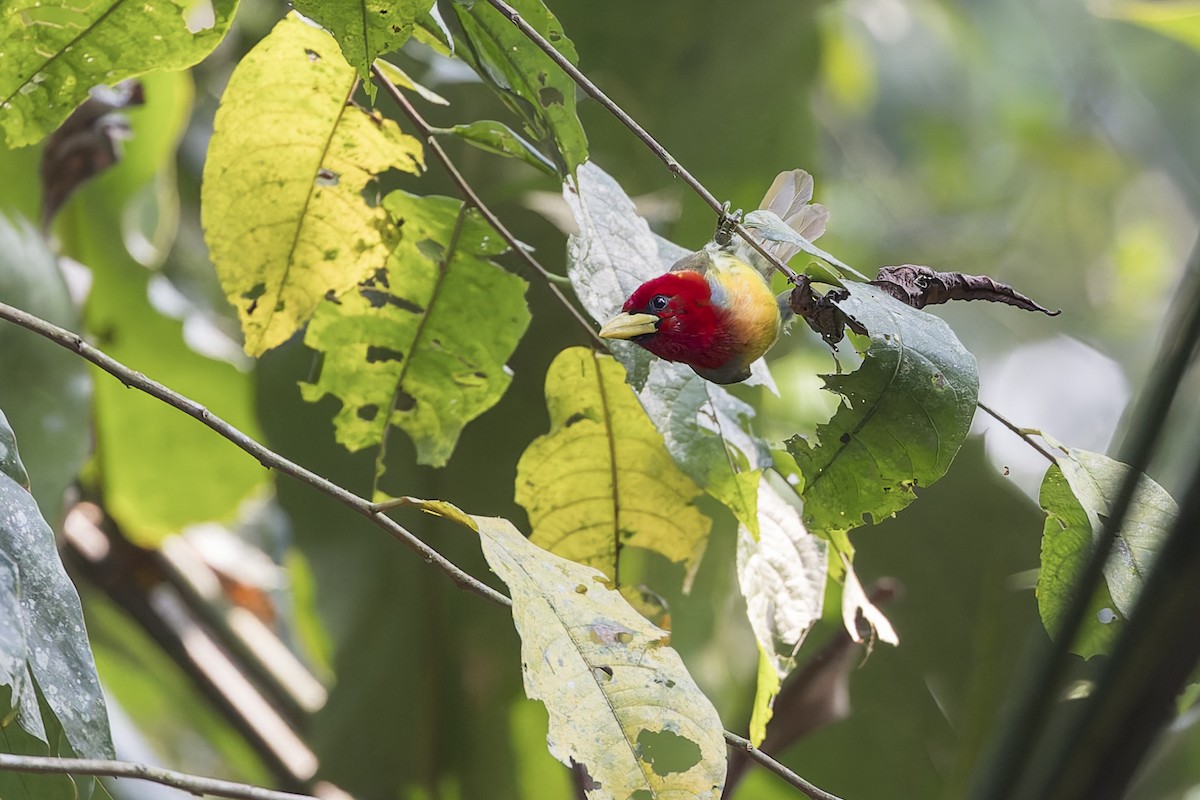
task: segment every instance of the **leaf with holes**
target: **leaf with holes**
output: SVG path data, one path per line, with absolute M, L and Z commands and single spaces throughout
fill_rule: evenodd
M 310 0 L 295 0 L 293 5 L 298 11 L 326 28 L 337 41 L 345 58 L 358 72 L 373 100 L 375 88 L 369 81 L 371 64 L 377 57 L 399 49 L 410 38 L 416 21 L 428 13 L 433 0 Z
M 766 443 L 748 430 L 755 411 L 723 387 L 705 381 L 686 366 L 654 359 L 648 352 L 630 342 L 614 341 L 608 343 L 615 357 L 625 366 L 643 407 L 664 438 L 667 448 L 677 465 L 698 484 L 732 510 L 739 520 L 755 526 L 755 507 L 760 471 L 772 462 Z M 633 202 L 615 180 L 590 162 L 580 167 L 575 181 L 565 184 L 563 193 L 581 230 L 568 240 L 568 274 L 585 309 L 598 322 L 606 321 L 619 311 L 624 300 L 642 283 L 665 272 L 688 251 L 654 235 L 645 220 L 638 215 Z M 761 360 L 754 367 L 760 381 L 770 384 L 770 374 Z
M 588 157 L 586 135 L 576 113 L 575 84 L 547 55 L 489 3 L 455 1 L 453 7 L 461 25 L 466 49 L 459 52 L 508 106 L 524 120 L 526 130 L 535 142 L 549 149 L 563 174 L 572 174 Z M 552 12 L 539 0 L 509 0 L 520 16 L 572 63 L 579 60 L 573 44 Z
M 1048 632 L 1056 631 L 1059 617 L 1069 603 L 1076 577 L 1089 557 L 1096 536 L 1111 511 L 1111 505 L 1131 467 L 1100 454 L 1068 447 L 1047 436 L 1043 437 L 1056 449 L 1056 463 L 1048 470 L 1042 484 L 1040 502 L 1047 515 L 1043 533 L 1041 567 L 1037 587 L 1039 610 Z M 1179 512 L 1174 500 L 1157 482 L 1142 474 L 1104 570 L 1105 583 L 1092 599 L 1088 621 L 1076 643 L 1076 652 L 1086 657 L 1107 651 L 1119 629 L 1132 612 L 1153 560 Z
M 838 306 L 867 327 L 871 338 L 860 368 L 849 374 L 825 375 L 826 389 L 842 396 L 843 402 L 831 420 L 817 428 L 815 445 L 798 436 L 786 442 L 802 473 L 805 521 L 811 531 L 827 534 L 873 523 L 906 507 L 915 497 L 914 489 L 931 485 L 945 473 L 970 429 L 978 393 L 978 376 L 975 358 L 963 347 L 946 322 L 902 304 L 871 285 L 854 284 L 851 296 Z
M 559 353 L 546 374 L 546 395 L 552 430 L 531 443 L 519 460 L 515 499 L 529 512 L 533 542 L 555 553 L 603 571 L 615 580 L 619 578 L 619 559 L 622 548 L 629 546 L 652 550 L 675 562 L 691 563 L 698 559 L 712 523 L 693 505 L 702 491 L 675 465 L 626 382 L 623 368 L 613 359 L 577 346 Z
M 320 306 L 308 328 L 305 344 L 326 354 L 316 382 L 302 385 L 303 398 L 313 402 L 328 394 L 340 399 L 343 406 L 335 418 L 337 440 L 352 451 L 382 444 L 391 425 L 403 430 L 415 441 L 419 462 L 441 467 L 449 458 L 464 426 L 496 403 L 512 380 L 506 364 L 531 319 L 524 298 L 527 283 L 487 260 L 505 251 L 506 244 L 478 214 L 450 197 L 419 197 L 398 191 L 386 196 L 382 204 L 402 234 L 385 267 L 357 288 Z
M 714 707 L 695 684 L 677 653 L 669 645 L 669 634 L 646 621 L 615 591 L 608 588 L 604 574 L 546 552 L 527 539 L 505 519 L 470 516 L 445 503 L 422 503 L 428 512 L 445 515 L 477 531 L 487 563 L 508 586 L 513 600 L 513 620 L 522 641 L 522 660 L 526 696 L 544 702 L 550 715 L 548 749 L 560 762 L 579 770 L 588 800 L 668 800 L 719 798 L 726 774 L 726 754 L 721 722 Z
M 402 133 L 394 122 L 365 112 L 348 102 L 358 77 L 328 34 L 290 14 L 241 61 L 230 80 L 217 113 L 202 184 L 202 220 L 210 252 L 227 298 L 237 308 L 243 329 L 247 354 L 258 355 L 284 342 L 306 322 L 326 295 L 339 295 L 384 266 L 395 237 L 383 208 L 369 206 L 361 194 L 374 177 L 391 168 L 417 174 L 423 165 L 419 141 Z
M 82 3 L 71 0 L 16 0 L 4 3 L 0 12 L 0 39 L 5 49 L 0 61 L 0 126 L 4 127 L 10 148 L 35 143 L 56 128 L 89 94 L 90 88 L 102 84 L 113 85 L 124 79 L 148 73 L 181 70 L 200 62 L 225 38 L 238 5 L 237 0 L 215 0 L 202 4 L 181 0 L 155 0 L 151 2 L 104 0 Z

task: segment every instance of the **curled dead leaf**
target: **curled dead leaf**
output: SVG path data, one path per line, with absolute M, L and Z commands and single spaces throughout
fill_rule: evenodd
M 908 264 L 881 268 L 875 280 L 870 282 L 901 302 L 918 309 L 931 304 L 939 304 L 954 300 L 999 302 L 1030 311 L 1038 311 L 1050 316 L 1056 316 L 1061 313 L 1061 309 L 1052 311 L 1006 284 L 985 276 L 967 275 L 960 272 L 938 272 L 926 266 Z

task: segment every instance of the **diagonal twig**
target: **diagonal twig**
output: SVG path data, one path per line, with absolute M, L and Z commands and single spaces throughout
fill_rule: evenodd
M 838 797 L 815 786 L 753 745 L 749 740 L 725 730 L 724 737 L 728 746 L 746 752 L 749 757 L 805 794 L 813 800 L 841 800 Z
M 195 795 L 208 795 L 236 800 L 316 800 L 313 796 L 274 790 L 223 780 L 193 775 L 140 763 L 102 760 L 17 755 L 0 753 L 0 771 L 46 774 L 84 775 L 143 780 L 177 788 Z
M 503 606 L 511 606 L 511 600 L 467 573 L 398 523 L 381 513 L 379 508 L 369 501 L 280 455 L 212 413 L 203 405 L 124 365 L 86 342 L 81 336 L 14 307 L 0 303 L 0 317 L 40 335 L 74 352 L 120 380 L 125 386 L 142 391 L 196 419 L 255 458 L 265 467 L 288 475 L 337 500 L 370 520 L 447 575 L 457 586 Z

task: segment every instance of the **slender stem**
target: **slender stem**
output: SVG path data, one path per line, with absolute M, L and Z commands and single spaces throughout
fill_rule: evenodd
M 815 786 L 753 745 L 751 741 L 725 730 L 724 735 L 726 741 L 729 746 L 746 752 L 750 757 L 794 787 L 814 800 L 841 800 L 838 797 Z
M 401 92 L 378 67 L 373 65 L 371 73 L 401 110 L 417 129 L 425 143 L 458 187 L 467 204 L 474 207 L 505 241 L 513 252 L 546 281 L 546 285 L 600 349 L 607 350 L 607 345 L 597 334 L 592 325 L 563 293 L 558 285 L 558 276 L 548 271 L 509 230 L 482 200 L 449 157 L 438 140 L 435 131 Z
M 117 761 L 13 755 L 0 753 L 0 771 L 46 774 L 73 774 L 144 780 L 176 788 L 197 795 L 208 795 L 236 800 L 316 800 L 313 796 L 273 790 L 222 780 L 197 776 L 140 763 Z
M 1056 462 L 1054 456 L 1036 442 L 1033 439 L 1026 430 L 1020 428 L 981 401 L 977 401 L 977 406 L 982 410 L 991 416 L 1024 441 L 1031 447 L 1052 463 Z
M 127 387 L 136 388 L 195 418 L 258 460 L 265 468 L 277 470 L 320 491 L 366 517 L 446 574 L 458 586 L 502 606 L 511 606 L 511 600 L 465 572 L 395 521 L 381 514 L 371 502 L 272 451 L 232 425 L 208 411 L 204 406 L 133 370 L 90 345 L 80 336 L 11 306 L 0 303 L 0 317 L 40 335 L 72 351 L 117 378 Z
M 664 163 L 669 171 L 683 181 L 716 213 L 724 219 L 726 213 L 724 205 L 671 155 L 657 140 L 588 78 L 544 37 L 524 20 L 516 9 L 501 0 L 487 0 L 492 5 L 565 72 L 577 85 L 623 124 Z M 739 222 L 733 228 L 746 242 L 768 260 L 771 265 L 794 283 L 798 274 L 773 254 Z M 843 268 L 851 269 L 834 258 L 830 263 Z M 813 254 L 829 260 L 833 258 L 821 251 Z

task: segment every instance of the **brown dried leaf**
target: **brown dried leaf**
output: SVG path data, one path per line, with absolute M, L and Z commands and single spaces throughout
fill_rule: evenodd
M 911 264 L 881 268 L 875 280 L 870 282 L 903 303 L 918 309 L 931 304 L 939 304 L 954 300 L 980 300 L 1003 303 L 1030 311 L 1038 311 L 1051 316 L 1057 316 L 1062 310 L 1051 311 L 1010 286 L 986 276 L 967 275 L 959 272 L 938 272 L 929 267 Z
M 840 342 L 847 327 L 854 333 L 866 336 L 868 332 L 865 326 L 839 308 L 836 304 L 850 296 L 846 289 L 833 289 L 821 297 L 811 288 L 811 279 L 806 275 L 800 274 L 788 300 L 788 305 L 793 312 L 804 319 L 811 329 L 819 334 L 831 347 Z

